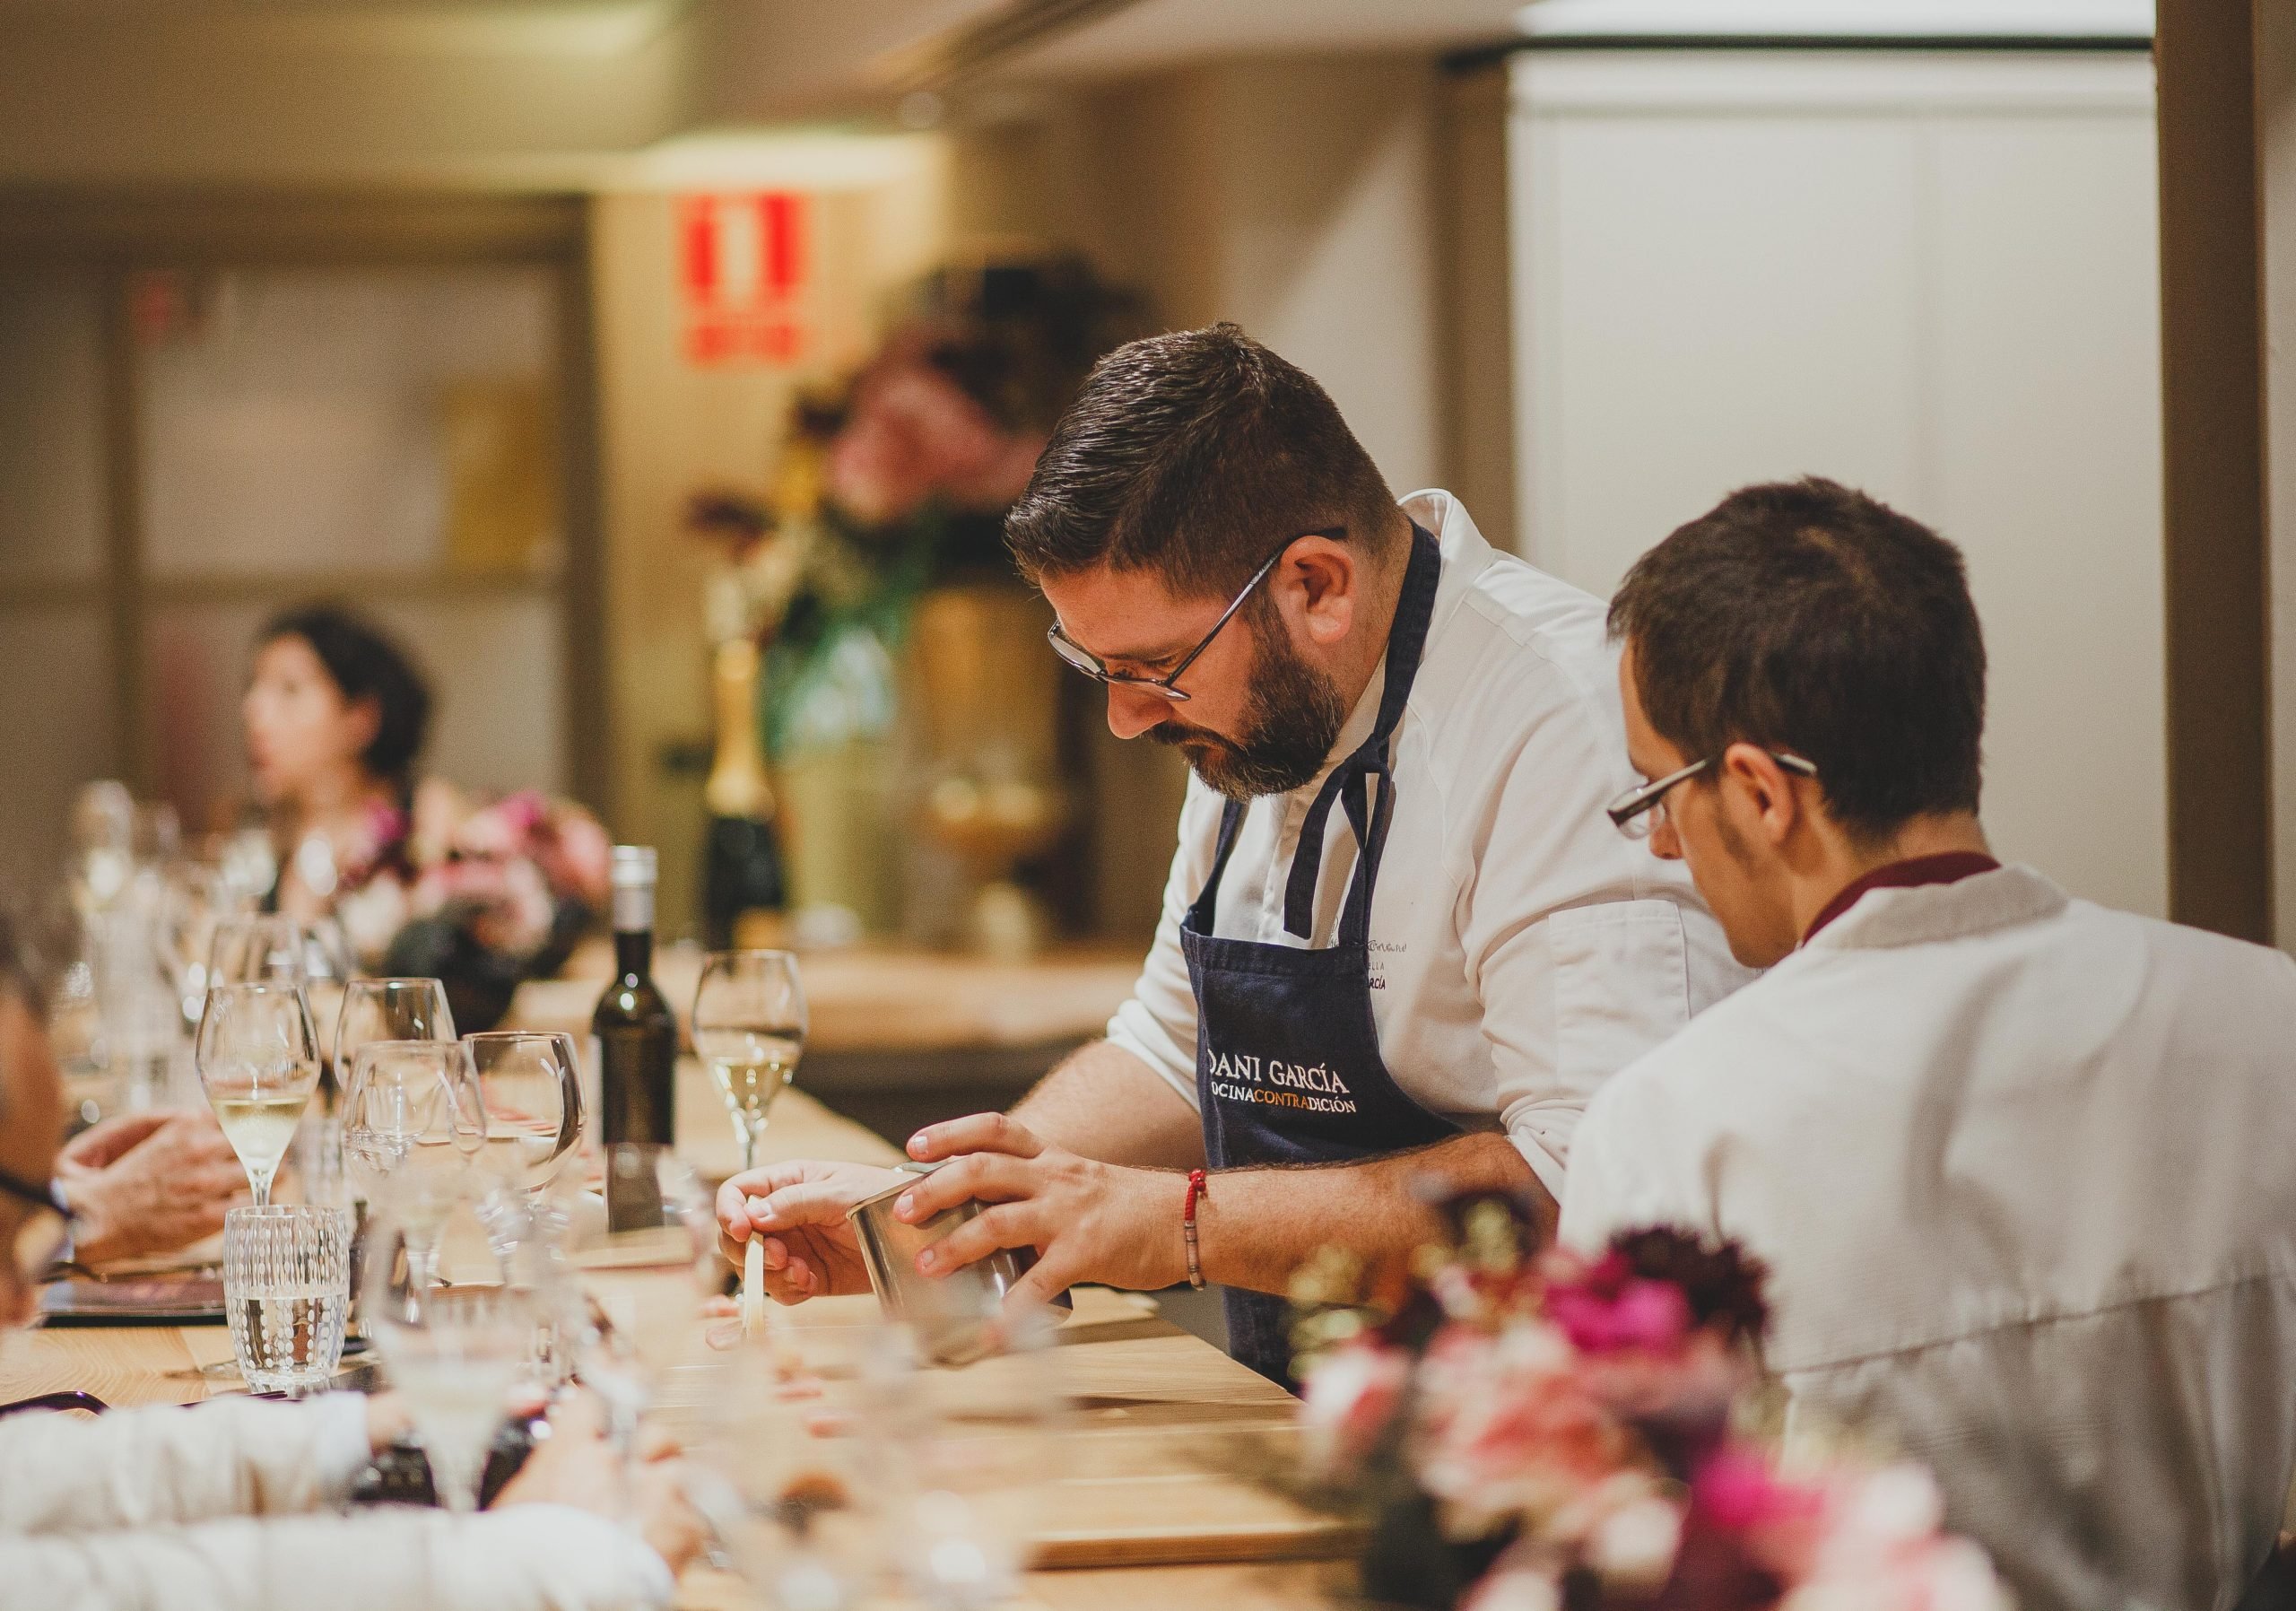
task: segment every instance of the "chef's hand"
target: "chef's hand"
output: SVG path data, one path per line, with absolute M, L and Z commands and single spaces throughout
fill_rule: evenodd
M 56 1177 L 80 1223 L 74 1240 L 74 1259 L 83 1263 L 173 1250 L 212 1235 L 222 1228 L 226 1209 L 246 1199 L 246 1173 L 213 1115 L 204 1110 L 175 1110 L 120 1115 L 95 1125 L 65 1145 L 57 1158 Z
M 745 1262 L 744 1244 L 752 1233 L 762 1234 L 767 1291 L 777 1302 L 791 1305 L 810 1297 L 868 1292 L 871 1288 L 853 1232 L 845 1216 L 850 1207 L 904 1178 L 901 1171 L 848 1163 L 788 1162 L 734 1174 L 720 1189 L 716 1200 L 722 1254 L 738 1269 Z
M 1088 1282 L 1138 1290 L 1157 1290 L 1187 1279 L 1181 1222 L 1187 1178 L 1179 1172 L 1109 1165 L 1048 1145 L 1023 1125 L 1002 1114 L 980 1114 L 926 1128 L 911 1137 L 908 1151 L 918 1162 L 953 1160 L 919 1180 L 895 1204 L 895 1217 L 913 1223 L 974 1197 L 984 1210 L 918 1256 L 920 1272 L 940 1276 L 1005 1248 L 1032 1246 L 1040 1258 L 1007 1293 L 1007 1310 L 1043 1303 L 1073 1284 Z

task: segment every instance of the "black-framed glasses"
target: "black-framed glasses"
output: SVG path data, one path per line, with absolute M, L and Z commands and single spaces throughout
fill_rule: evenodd
M 1623 792 L 1606 806 L 1606 814 L 1620 832 L 1631 839 L 1646 839 L 1664 818 L 1665 797 L 1673 788 L 1716 764 L 1718 755 L 1700 760 L 1663 777 Z M 1815 765 L 1805 758 L 1787 753 L 1769 752 L 1772 759 L 1786 770 L 1813 779 L 1819 775 Z
M 17 1230 L 12 1249 L 19 1273 L 27 1283 L 36 1283 L 45 1277 L 71 1240 L 74 1218 L 61 1206 L 49 1188 L 30 1182 L 6 1171 L 0 1171 L 0 1194 L 17 1199 L 30 1208 L 31 1214 Z
M 1298 534 L 1285 540 L 1250 578 L 1205 636 L 1169 672 L 1156 676 L 1110 670 L 1103 660 L 1066 636 L 1057 621 L 1048 631 L 1048 640 L 1057 655 L 1070 666 L 1104 684 L 1152 694 L 1174 702 L 1186 702 L 1192 696 L 1174 686 L 1180 676 L 1205 652 L 1254 592 L 1265 580 L 1292 545 L 1308 536 L 1336 540 L 1345 536 L 1345 527 L 1332 527 Z

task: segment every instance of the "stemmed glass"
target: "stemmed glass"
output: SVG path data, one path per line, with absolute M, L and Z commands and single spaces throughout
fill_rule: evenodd
M 485 1169 L 505 1188 L 535 1200 L 552 1183 L 559 1161 L 578 1144 L 583 1117 L 578 1066 L 572 1035 L 561 1032 L 491 1032 L 464 1036 L 483 1101 L 486 1122 Z
M 357 1052 L 372 1042 L 387 1041 L 455 1041 L 456 1032 L 443 984 L 436 979 L 385 978 L 352 980 L 344 986 L 341 1008 L 333 1028 L 332 1061 L 342 1098 L 347 1106 L 351 1095 L 351 1076 Z
M 807 1013 L 796 956 L 785 951 L 742 951 L 711 954 L 704 966 L 691 1017 L 695 1050 L 707 1062 L 727 1104 L 743 1152 L 744 1170 L 755 1168 L 758 1146 L 771 1102 L 794 1077 L 807 1030 Z
M 307 939 L 302 927 L 291 919 L 276 915 L 260 915 L 229 919 L 217 923 L 208 950 L 206 977 L 210 988 L 220 983 L 281 980 L 300 984 L 307 979 Z
M 272 1180 L 318 1081 L 318 1041 L 300 985 L 291 980 L 211 985 L 196 1041 L 195 1057 L 202 1085 L 221 1125 L 246 1170 L 256 1206 L 267 1205 Z
M 378 1041 L 362 1047 L 356 1055 L 343 1115 L 345 1164 L 357 1170 L 370 1199 L 378 1197 L 398 1227 L 418 1285 L 436 1284 L 439 1233 L 455 1206 L 480 1189 L 472 1171 L 486 1136 L 484 1111 L 467 1049 L 457 1041 Z
M 404 1222 L 386 1221 L 367 1264 L 365 1311 L 394 1384 L 404 1396 L 440 1502 L 452 1512 L 474 1511 L 487 1450 L 504 1416 L 510 1391 L 528 1368 L 539 1307 L 530 1289 L 509 1284 L 439 1284 L 433 1250 L 427 1258 Z
M 331 1052 L 333 1030 L 340 1022 L 340 1006 L 353 971 L 347 935 L 339 920 L 329 914 L 303 926 L 300 930 L 300 953 L 307 997 L 326 1046 Z

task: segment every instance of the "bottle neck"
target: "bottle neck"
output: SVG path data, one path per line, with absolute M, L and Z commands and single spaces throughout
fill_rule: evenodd
M 654 938 L 652 928 L 618 929 L 613 934 L 617 971 L 622 978 L 645 978 L 649 976 Z

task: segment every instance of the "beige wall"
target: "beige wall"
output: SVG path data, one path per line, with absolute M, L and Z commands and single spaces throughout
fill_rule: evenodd
M 672 194 L 656 189 L 602 195 L 593 201 L 593 268 L 601 422 L 609 758 L 606 772 L 609 825 L 618 838 L 657 845 L 661 852 L 662 929 L 672 934 L 694 920 L 702 811 L 699 777 L 674 775 L 663 763 L 667 748 L 708 744 L 707 654 L 702 636 L 701 592 L 709 553 L 679 527 L 685 499 L 704 486 L 765 487 L 791 399 L 799 384 L 839 373 L 867 353 L 885 293 L 939 258 L 944 214 L 939 152 L 923 141 L 908 170 L 868 186 L 813 193 L 814 294 L 812 346 L 797 366 L 698 368 L 682 352 Z M 719 171 L 715 187 L 741 189 L 737 172 Z
M 1775 477 L 1825 474 L 1897 502 L 1963 546 L 1991 654 L 1985 816 L 2001 854 L 2035 861 L 2082 896 L 2156 916 L 2168 907 L 2168 856 L 2158 208 L 2151 61 L 2139 53 L 1934 57 L 1916 53 L 1555 52 L 1517 58 L 1517 302 L 1525 552 L 1567 579 L 1605 596 L 1636 555 L 1737 484 Z
M 1462 487 L 1497 542 L 1510 540 L 1511 447 L 1507 390 L 1503 90 L 1455 93 L 1422 54 L 1245 57 L 1075 87 L 1041 89 L 953 137 L 952 229 L 959 237 L 1077 246 L 1112 275 L 1144 289 L 1163 328 L 1233 319 L 1323 381 L 1397 492 L 1439 483 Z M 1185 773 L 1172 752 L 1101 736 L 1091 753 L 1101 818 L 1096 901 L 1105 929 L 1144 934 L 1154 922 Z M 1478 346 L 1480 365 L 1458 366 L 1452 356 Z

